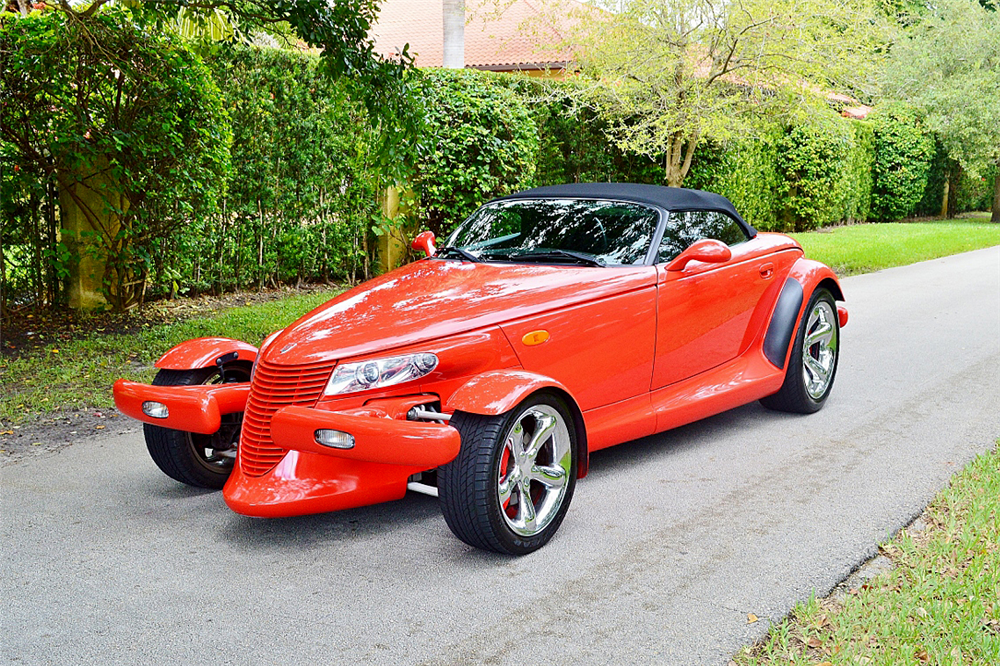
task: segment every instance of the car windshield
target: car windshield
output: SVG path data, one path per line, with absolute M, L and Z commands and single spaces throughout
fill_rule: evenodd
M 588 265 L 627 265 L 644 263 L 660 216 L 656 210 L 639 204 L 597 200 L 563 199 L 501 201 L 483 206 L 462 223 L 448 238 L 447 246 L 464 251 L 486 261 L 569 263 Z

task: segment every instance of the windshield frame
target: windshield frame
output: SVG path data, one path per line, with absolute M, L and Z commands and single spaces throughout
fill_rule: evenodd
M 654 204 L 636 201 L 625 198 L 592 196 L 575 195 L 573 196 L 543 196 L 527 198 L 492 200 L 481 205 L 448 235 L 442 247 L 450 246 L 460 227 L 483 208 L 497 204 L 516 202 L 529 203 L 547 201 L 586 201 L 640 206 L 656 213 L 656 222 L 645 257 L 641 263 L 629 264 L 618 264 L 606 263 L 601 266 L 584 266 L 566 262 L 552 261 L 551 263 L 543 261 L 518 261 L 514 259 L 492 259 L 480 256 L 480 262 L 493 264 L 542 265 L 553 265 L 583 268 L 620 269 L 655 265 L 656 254 L 665 229 L 668 212 L 663 208 Z M 446 257 L 434 257 L 445 261 L 454 259 Z

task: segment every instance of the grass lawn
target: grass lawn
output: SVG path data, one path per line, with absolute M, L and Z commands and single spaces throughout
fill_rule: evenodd
M 896 566 L 840 600 L 811 600 L 798 606 L 787 619 L 773 627 L 765 642 L 745 649 L 734 657 L 736 666 L 753 666 L 841 664 L 880 666 L 935 664 L 945 666 L 1000 664 L 1000 465 L 1000 450 L 982 455 L 952 479 L 950 487 L 941 492 L 922 514 L 925 529 L 911 533 L 905 530 L 879 548 Z
M 989 223 L 989 213 L 977 213 L 969 217 L 955 220 L 852 225 L 811 232 L 791 234 L 805 249 L 807 256 L 827 264 L 840 276 L 862 273 L 908 264 L 1000 244 L 1000 225 Z
M 0 425 L 23 422 L 28 417 L 53 410 L 92 407 L 104 408 L 114 406 L 110 387 L 119 378 L 150 382 L 155 372 L 154 363 L 168 348 L 191 338 L 214 336 L 230 337 L 258 344 L 270 333 L 284 327 L 308 311 L 333 297 L 333 292 L 326 291 L 299 295 L 259 304 L 230 308 L 213 317 L 192 319 L 176 323 L 152 326 L 137 333 L 123 334 L 92 334 L 82 339 L 53 344 L 13 359 L 0 356 Z

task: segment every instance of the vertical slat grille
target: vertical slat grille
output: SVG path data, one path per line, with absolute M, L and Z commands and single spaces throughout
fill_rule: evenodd
M 244 417 L 239 448 L 239 457 L 242 471 L 249 476 L 258 477 L 267 473 L 283 458 L 287 451 L 274 445 L 271 435 L 270 424 L 273 414 L 279 409 L 289 405 L 310 406 L 318 399 L 335 364 L 326 362 L 306 365 L 279 365 L 258 360 Z

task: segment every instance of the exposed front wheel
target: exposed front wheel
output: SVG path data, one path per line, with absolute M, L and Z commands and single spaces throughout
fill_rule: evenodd
M 242 422 L 243 413 L 222 415 L 220 428 L 216 433 L 208 435 L 171 429 L 146 423 L 143 428 L 148 451 L 153 460 L 162 471 L 173 479 L 194 487 L 219 489 L 223 487 L 233 469 Z M 169 386 L 214 384 L 249 381 L 249 369 L 242 366 L 228 366 L 224 372 L 215 367 L 190 370 L 159 370 L 152 385 Z
M 813 413 L 820 409 L 828 397 L 833 385 L 839 359 L 839 320 L 833 295 L 826 289 L 816 289 L 808 303 L 797 331 L 782 387 L 777 393 L 760 400 L 765 407 L 775 410 L 798 413 Z
M 438 488 L 445 520 L 454 534 L 465 543 L 482 549 L 515 555 L 527 554 L 543 546 L 557 530 L 569 507 L 575 487 L 577 470 L 577 448 L 576 435 L 568 409 L 562 400 L 551 394 L 536 394 L 505 414 L 491 417 L 456 411 L 450 422 L 461 434 L 461 450 L 455 460 L 441 468 L 438 473 Z

